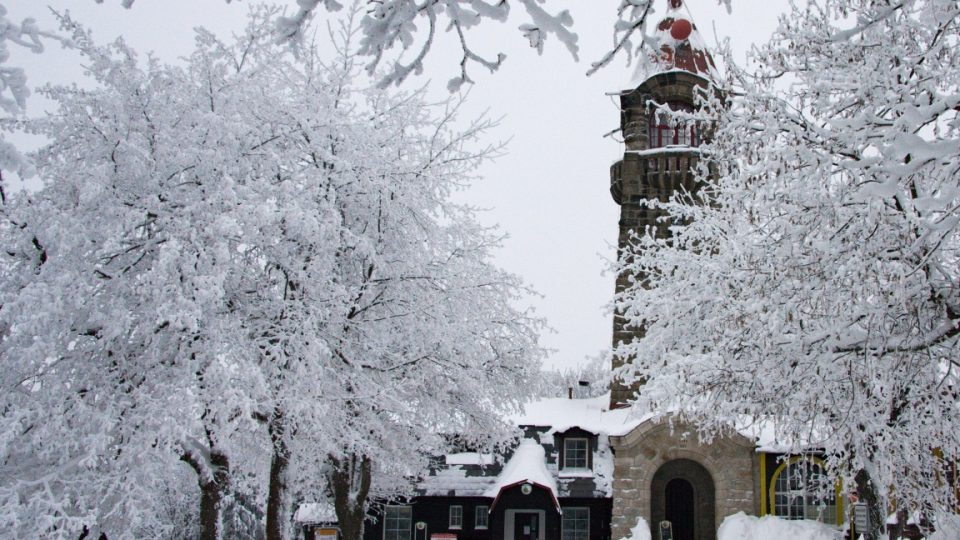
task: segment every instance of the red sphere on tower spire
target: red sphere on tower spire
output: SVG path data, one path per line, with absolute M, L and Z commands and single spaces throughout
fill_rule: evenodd
M 677 69 L 686 71 L 709 78 L 715 76 L 715 66 L 709 52 L 706 47 L 682 0 L 666 0 L 667 8 L 662 18 L 656 26 L 654 33 L 660 44 L 657 50 L 651 51 L 654 60 L 659 69 L 663 71 Z M 658 3 L 662 0 L 649 0 Z
M 675 40 L 680 41 L 687 39 L 690 35 L 692 31 L 692 25 L 690 21 L 686 19 L 678 19 L 673 22 L 670 28 L 670 34 Z

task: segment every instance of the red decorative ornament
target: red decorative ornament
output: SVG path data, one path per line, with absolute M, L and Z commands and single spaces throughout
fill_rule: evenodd
M 689 20 L 683 19 L 679 19 L 674 21 L 670 28 L 670 34 L 673 39 L 680 41 L 687 39 L 692 32 L 692 25 Z

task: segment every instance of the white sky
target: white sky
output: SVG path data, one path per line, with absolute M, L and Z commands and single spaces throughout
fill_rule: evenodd
M 580 39 L 580 63 L 574 63 L 564 46 L 550 37 L 540 58 L 516 29 L 524 14 L 518 5 L 505 25 L 489 20 L 467 35 L 475 51 L 490 58 L 503 51 L 508 57 L 502 68 L 493 76 L 474 64 L 469 72 L 477 84 L 472 88 L 467 112 L 474 115 L 486 110 L 503 120 L 494 137 L 510 141 L 507 155 L 483 167 L 478 183 L 462 195 L 465 201 L 489 209 L 481 216 L 485 223 L 499 226 L 509 237 L 498 254 L 498 264 L 519 275 L 543 296 L 530 300 L 555 331 L 543 336 L 543 344 L 554 350 L 547 364 L 559 368 L 575 366 L 610 346 L 612 320 L 605 307 L 613 292 L 614 275 L 602 273 L 615 254 L 619 208 L 609 196 L 609 166 L 622 156 L 622 144 L 602 135 L 618 127 L 619 115 L 616 99 L 605 94 L 624 89 L 634 70 L 621 58 L 589 79 L 583 73 L 608 49 L 618 0 L 549 0 L 545 5 L 549 12 L 563 6 L 570 10 Z M 101 43 L 121 36 L 139 52 L 153 51 L 162 61 L 176 62 L 193 48 L 193 27 L 204 26 L 224 37 L 243 26 L 249 2 L 214 0 L 137 0 L 132 9 L 122 9 L 120 0 L 105 0 L 102 5 L 90 0 L 7 0 L 8 17 L 18 21 L 27 16 L 36 17 L 42 29 L 57 27 L 46 6 L 69 12 L 92 30 Z M 692 18 L 708 43 L 728 36 L 741 62 L 751 43 L 765 40 L 775 27 L 777 14 L 786 8 L 786 0 L 734 0 L 730 15 L 713 0 L 686 0 Z M 49 82 L 83 81 L 78 55 L 53 47 L 41 55 L 15 54 L 10 65 L 26 65 L 31 86 Z M 459 73 L 459 48 L 448 39 L 437 42 L 424 74 L 405 83 L 419 86 L 430 81 L 437 96 L 444 96 L 446 81 Z M 35 97 L 28 104 L 30 115 L 40 114 L 46 104 Z M 667 0 L 656 0 L 659 13 L 664 12 Z M 293 5 L 295 0 L 275 0 L 282 4 Z

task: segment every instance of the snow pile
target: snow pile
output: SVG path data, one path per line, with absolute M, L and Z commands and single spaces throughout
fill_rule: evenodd
M 531 439 L 523 439 L 497 479 L 487 490 L 483 496 L 496 497 L 504 487 L 526 482 L 539 485 L 549 490 L 555 499 L 558 495 L 556 481 L 551 473 L 547 470 L 544 449 L 539 443 Z
M 637 523 L 631 531 L 630 530 L 630 535 L 620 540 L 651 540 L 651 535 L 649 526 L 643 517 L 638 517 Z
M 842 532 L 833 527 L 819 522 L 807 520 L 787 520 L 772 516 L 766 516 L 759 518 L 740 512 L 725 518 L 718 531 L 718 540 L 839 540 L 842 536 Z

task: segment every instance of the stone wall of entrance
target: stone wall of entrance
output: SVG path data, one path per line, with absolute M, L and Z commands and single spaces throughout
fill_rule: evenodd
M 652 526 L 652 486 L 655 473 L 666 463 L 680 459 L 691 460 L 704 467 L 714 481 L 715 523 L 708 538 L 715 538 L 716 529 L 725 517 L 740 511 L 756 515 L 759 511 L 759 502 L 755 495 L 759 492 L 759 465 L 752 442 L 739 435 L 716 438 L 708 444 L 700 443 L 695 427 L 678 422 L 664 421 L 657 423 L 648 420 L 626 435 L 610 439 L 614 454 L 613 506 L 612 515 L 612 539 L 617 540 L 627 537 L 640 516 Z

